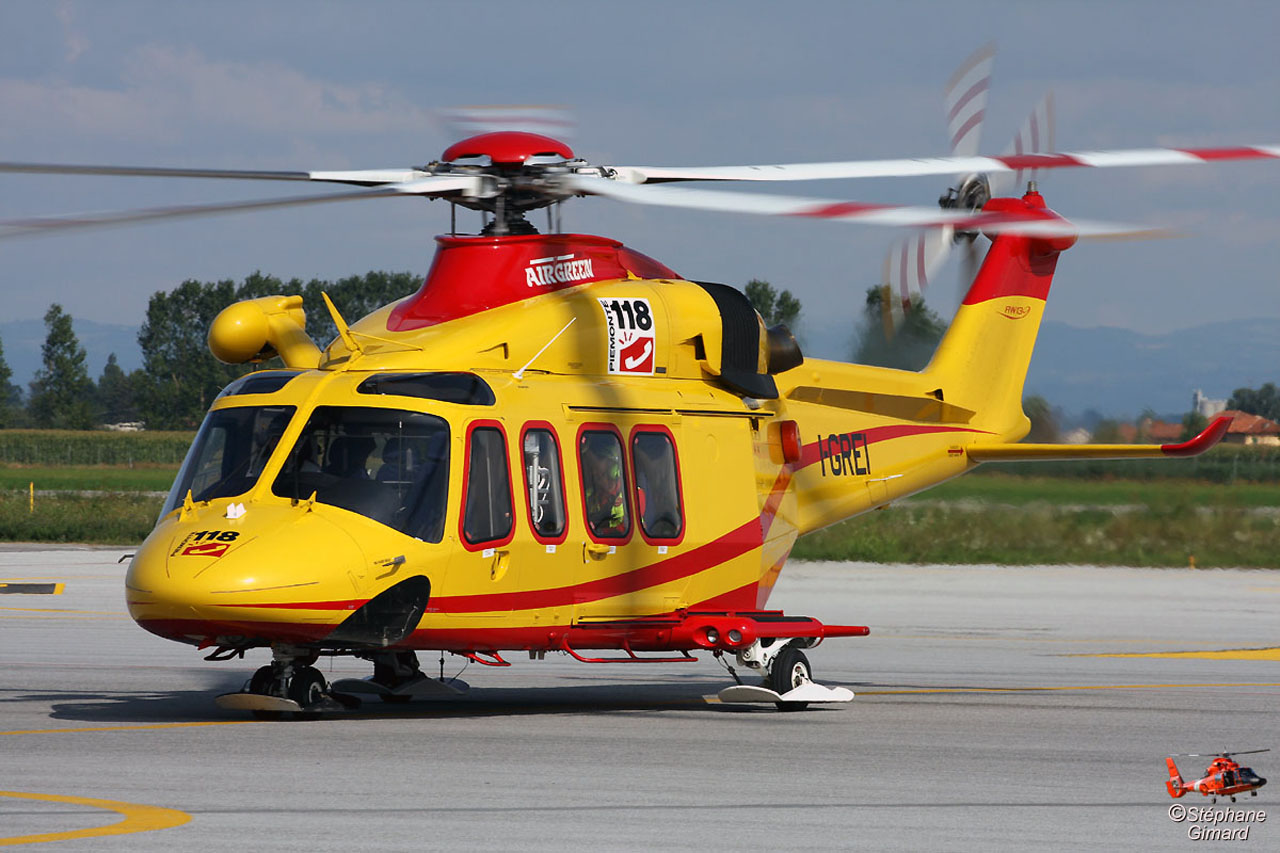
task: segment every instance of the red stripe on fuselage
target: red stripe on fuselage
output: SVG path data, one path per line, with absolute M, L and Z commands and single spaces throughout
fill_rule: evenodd
M 817 441 L 804 445 L 799 466 L 783 465 L 759 516 L 710 542 L 661 561 L 613 576 L 579 584 L 529 591 L 431 597 L 429 611 L 455 614 L 559 607 L 609 598 L 680 580 L 733 559 L 761 547 L 796 471 L 819 461 L 819 450 Z M 969 428 L 944 426 L 926 426 L 902 424 L 874 427 L 863 431 L 868 444 L 909 436 L 948 432 L 985 432 Z M 339 611 L 355 610 L 367 600 L 232 604 L 217 605 L 223 607 Z
M 989 433 L 987 431 L 962 427 L 940 426 L 925 426 L 903 424 L 869 428 L 861 431 L 865 436 L 866 443 L 870 444 L 909 436 L 950 432 Z M 820 458 L 819 441 L 803 445 L 800 469 L 819 463 Z M 820 436 L 821 441 L 826 436 Z
M 761 519 L 757 517 L 711 542 L 665 560 L 613 576 L 570 586 L 520 592 L 431 597 L 430 606 L 432 611 L 459 613 L 549 608 L 593 601 L 640 591 L 652 587 L 680 580 L 749 552 L 762 544 Z

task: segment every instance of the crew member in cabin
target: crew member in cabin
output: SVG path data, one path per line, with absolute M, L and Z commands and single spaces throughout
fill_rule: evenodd
M 581 443 L 581 456 L 587 517 L 592 533 L 599 537 L 624 537 L 627 531 L 627 511 L 620 445 L 613 433 L 585 433 Z

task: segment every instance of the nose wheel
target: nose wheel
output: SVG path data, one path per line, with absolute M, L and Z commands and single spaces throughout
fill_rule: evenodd
M 218 696 L 216 702 L 220 707 L 238 710 L 249 710 L 255 718 L 267 720 L 279 719 L 290 712 L 301 718 L 312 718 L 322 711 L 342 708 L 329 693 L 329 686 L 321 672 L 312 665 L 318 659 L 315 652 L 284 647 L 273 648 L 274 656 L 272 663 L 256 670 L 241 692 Z

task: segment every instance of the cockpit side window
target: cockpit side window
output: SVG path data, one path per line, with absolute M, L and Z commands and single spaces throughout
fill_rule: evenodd
M 296 410 L 294 406 L 229 407 L 210 412 L 203 423 L 181 468 L 162 511 L 161 516 L 177 508 L 189 490 L 195 502 L 239 495 L 249 491 L 260 477 Z
M 316 501 L 358 513 L 423 541 L 440 542 L 443 536 L 449 461 L 449 429 L 446 420 L 420 412 L 377 408 L 322 406 L 314 410 L 271 489 L 276 496 L 306 501 L 314 493 Z
M 493 425 L 473 425 L 468 436 L 468 459 L 464 487 L 464 511 L 462 525 L 463 540 L 469 545 L 500 544 L 510 540 L 514 532 L 513 503 L 505 434 L 495 422 Z

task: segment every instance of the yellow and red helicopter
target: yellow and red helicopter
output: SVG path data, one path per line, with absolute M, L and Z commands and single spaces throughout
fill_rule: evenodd
M 1180 798 L 1190 791 L 1211 797 L 1214 804 L 1219 796 L 1226 796 L 1235 803 L 1237 794 L 1248 793 L 1252 796 L 1257 796 L 1257 790 L 1266 784 L 1267 780 L 1259 776 L 1249 767 L 1243 767 L 1232 758 L 1237 755 L 1253 754 L 1270 751 L 1269 749 L 1235 752 L 1225 752 L 1213 755 L 1199 754 L 1177 754 L 1166 758 L 1167 767 L 1170 775 L 1165 787 L 1172 798 Z M 1212 757 L 1211 761 L 1201 778 L 1188 782 L 1184 781 L 1174 761 L 1174 757 Z
M 508 666 L 505 654 L 561 652 L 585 663 L 694 661 L 699 650 L 763 676 L 763 686 L 740 683 L 721 693 L 724 700 L 777 702 L 783 707 L 853 699 L 852 691 L 816 684 L 804 652 L 825 639 L 866 635 L 869 629 L 768 609 L 770 594 L 798 536 L 944 482 L 986 461 L 1177 456 L 1200 453 L 1221 439 L 1229 422 L 1221 418 L 1190 442 L 1160 446 L 1024 444 L 1023 383 L 1058 258 L 1080 235 L 1117 233 L 1124 227 L 1059 218 L 1032 185 L 1020 198 L 970 197 L 965 205 L 911 208 L 669 186 L 678 181 L 777 181 L 895 175 L 1008 174 L 1028 169 L 1192 163 L 1280 156 L 1280 147 L 1121 151 L 705 168 L 615 167 L 590 165 L 555 138 L 501 130 L 463 140 L 419 168 L 332 172 L 265 172 L 2 163 L 0 171 L 336 182 L 359 187 L 325 195 L 3 223 L 0 235 L 376 197 L 424 196 L 482 212 L 480 233 L 443 235 L 420 290 L 349 324 L 329 305 L 339 333 L 323 350 L 306 335 L 301 297 L 282 295 L 233 304 L 211 326 L 208 345 L 226 363 L 260 362 L 279 355 L 285 368 L 253 372 L 229 385 L 211 405 L 155 526 L 128 566 L 128 613 L 149 632 L 208 651 L 211 661 L 268 649 L 272 660 L 220 704 L 265 715 L 340 707 L 356 694 L 394 701 L 457 692 L 465 685 L 423 673 L 416 651 L 450 652 L 491 666 Z M 785 327 L 767 329 L 742 292 L 722 284 L 688 281 L 660 262 L 603 236 L 538 231 L 524 215 L 589 195 L 645 204 L 982 232 L 993 242 L 933 360 L 917 373 L 805 357 Z M 373 663 L 372 677 L 329 684 L 314 664 L 321 655 L 351 655 Z

